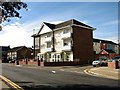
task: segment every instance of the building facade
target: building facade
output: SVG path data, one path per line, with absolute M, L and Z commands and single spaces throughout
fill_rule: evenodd
M 104 49 L 112 50 L 113 51 L 117 54 L 119 54 L 119 45 L 111 41 L 98 39 L 93 39 L 93 47 L 95 52 L 96 50 L 96 54 L 100 53 L 101 50 Z
M 108 56 L 106 57 L 111 58 L 117 55 L 119 55 L 119 45 L 111 41 L 98 39 L 93 39 L 93 51 L 95 52 L 95 56 L 96 54 L 98 59 L 99 56 Z
M 44 22 L 43 23 L 38 33 L 37 33 L 32 36 L 34 39 L 34 57 L 37 50 L 36 48 L 38 47 L 39 49 L 37 56 L 39 56 L 39 59 L 44 61 L 45 62 L 79 62 L 80 64 L 84 64 L 92 62 L 94 58 L 93 49 L 93 30 L 95 30 L 96 29 L 83 23 L 73 19 L 67 21 L 66 21 L 62 23 L 56 24 L 57 25 Z
M 18 46 L 20 47 L 15 47 L 9 50 L 8 49 L 7 55 L 7 59 L 10 60 L 15 60 L 24 59 L 29 58 L 27 59 L 31 58 L 30 59 L 32 58 L 31 52 L 32 54 L 32 50 L 24 46 Z

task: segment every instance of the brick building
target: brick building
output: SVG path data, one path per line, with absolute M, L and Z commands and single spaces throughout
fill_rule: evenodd
M 27 46 L 18 46 L 20 47 L 15 47 L 9 50 L 8 49 L 7 55 L 7 59 L 10 60 L 14 60 L 25 59 L 26 58 L 31 59 L 32 57 L 31 52 L 32 54 L 32 50 L 31 49 L 26 47 Z
M 62 23 L 56 24 L 57 25 L 53 24 L 44 22 L 43 23 L 38 33 L 37 33 L 31 36 L 34 38 L 34 57 L 37 56 L 39 56 L 39 59 L 41 59 L 45 62 L 74 62 L 78 62 L 78 64 L 86 64 L 90 63 L 94 60 L 93 47 L 93 30 L 95 30 L 95 28 L 94 28 L 76 20 L 73 19 L 66 21 Z
M 93 50 L 95 53 L 95 57 L 96 59 L 101 56 L 105 56 L 109 58 L 111 58 L 117 55 L 119 55 L 119 51 L 120 53 L 119 49 L 119 45 L 111 41 L 98 39 L 93 39 Z

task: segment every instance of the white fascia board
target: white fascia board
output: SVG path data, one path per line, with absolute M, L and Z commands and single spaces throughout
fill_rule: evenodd
M 54 31 L 55 31 L 66 28 L 70 27 L 72 26 L 68 25 L 66 26 L 54 29 Z
M 84 28 L 92 30 L 96 30 L 96 28 L 92 28 L 84 26 L 73 24 L 70 26 L 75 26 Z
M 52 28 L 51 30 L 47 25 L 43 23 L 39 32 L 40 35 L 43 34 L 50 32 L 52 32 Z

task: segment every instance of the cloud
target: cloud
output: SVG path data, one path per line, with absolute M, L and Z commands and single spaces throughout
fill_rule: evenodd
M 101 26 L 106 26 L 113 25 L 117 25 L 118 24 L 118 20 L 112 20 L 114 21 L 110 21 L 102 24 Z
M 28 33 L 28 32 L 24 30 L 23 25 L 17 22 L 13 23 L 9 25 L 3 26 L 3 29 L 0 33 L 0 45 L 2 46 L 6 46 L 10 45 L 12 47 L 21 46 L 25 45 L 31 47 L 32 45 L 32 38 L 30 37 L 31 35 L 31 33 Z
M 106 40 L 112 41 L 116 43 L 118 43 L 118 37 L 117 36 L 113 36 L 111 37 L 107 37 Z
M 18 22 L 10 23 L 6 22 L 2 24 L 2 31 L 0 31 L 0 46 L 6 46 L 10 45 L 11 47 L 22 46 L 24 45 L 29 47 L 33 46 L 33 38 L 30 36 L 34 34 L 32 33 L 37 33 L 39 30 L 43 21 L 45 21 L 45 17 L 44 19 L 40 19 L 32 21 L 28 21 L 24 23 L 22 23 L 22 24 Z M 52 20 L 47 20 L 50 21 Z
M 90 22 L 87 20 L 83 20 L 85 21 L 81 21 L 82 23 L 87 24 Z
M 93 37 L 96 38 L 105 40 L 112 41 L 116 43 L 118 43 L 118 34 L 115 32 L 113 32 L 109 33 L 111 32 L 108 33 L 95 31 L 93 33 Z
M 50 22 L 48 23 L 54 24 L 58 24 L 63 22 L 65 21 L 53 21 L 55 22 Z

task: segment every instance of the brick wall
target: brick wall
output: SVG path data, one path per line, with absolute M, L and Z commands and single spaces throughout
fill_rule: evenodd
M 73 27 L 73 56 L 74 60 L 79 60 L 80 62 L 80 64 L 88 64 L 92 63 L 93 59 L 94 61 L 93 45 L 93 35 L 92 30 L 82 28 L 78 27 Z
M 44 62 L 44 66 L 72 66 L 79 65 L 81 63 L 79 62 Z
M 33 65 L 38 66 L 38 62 L 36 61 L 30 62 L 32 61 L 28 61 L 28 65 Z
M 108 68 L 117 69 L 119 69 L 120 67 L 120 61 L 118 62 L 108 62 Z
M 79 65 L 81 63 L 79 62 L 40 62 L 40 66 L 70 66 Z M 23 60 L 19 60 L 19 64 L 22 65 L 31 65 L 38 66 L 38 61 L 30 60 L 29 59 L 26 64 L 26 61 L 27 60 L 21 59 Z
M 34 61 L 33 59 L 25 60 L 26 59 L 21 59 L 20 61 L 19 59 L 19 64 L 22 65 L 33 65 L 38 66 L 38 61 Z

